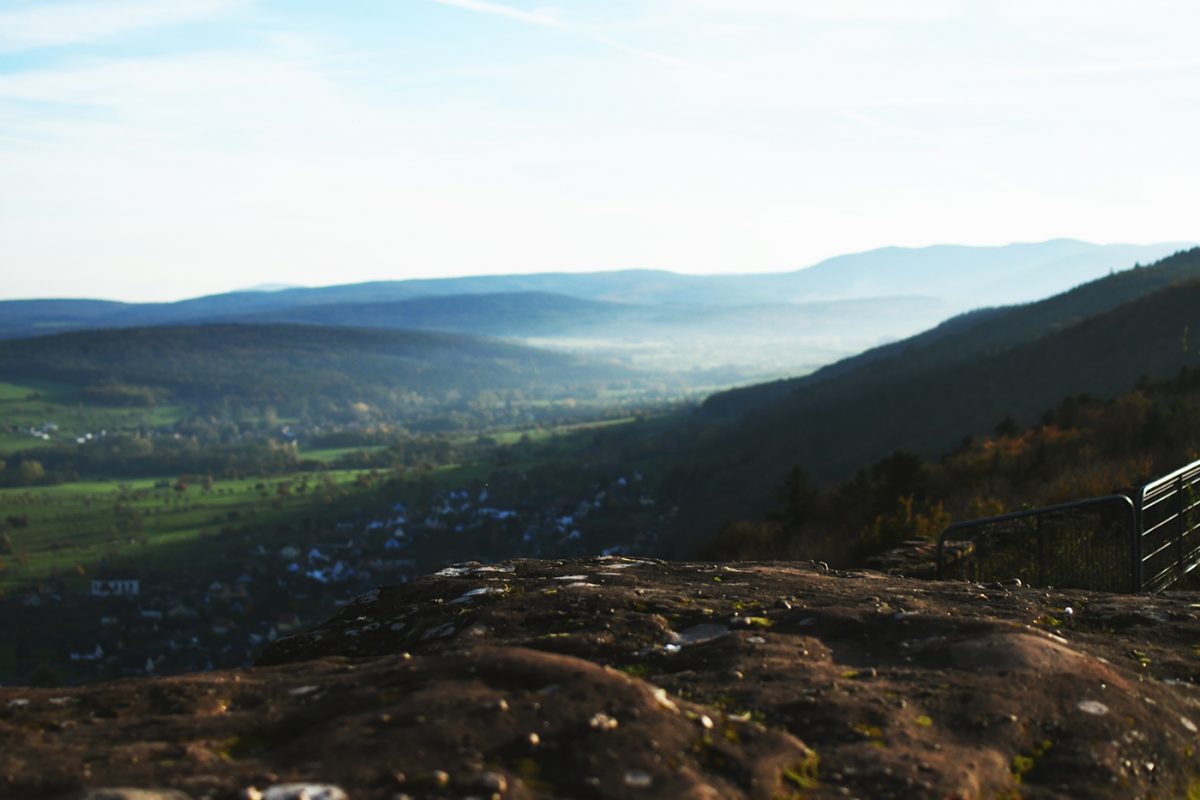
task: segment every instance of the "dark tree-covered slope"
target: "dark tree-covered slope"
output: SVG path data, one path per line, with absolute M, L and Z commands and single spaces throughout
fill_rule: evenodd
M 620 367 L 491 340 L 453 334 L 279 325 L 215 325 L 124 329 L 72 333 L 0 343 L 0 378 L 29 377 L 61 381 L 82 387 L 111 382 L 162 388 L 178 399 L 213 403 L 228 399 L 293 407 L 304 401 L 355 402 L 388 405 L 410 395 L 467 395 L 482 390 L 501 389 L 566 396 L 584 386 L 596 390 L 625 387 L 639 378 L 635 373 Z
M 722 416 L 744 413 L 795 393 L 811 393 L 816 385 L 831 395 L 850 395 L 928 371 L 944 369 L 976 360 L 1069 327 L 1085 319 L 1176 284 L 1200 278 L 1200 247 L 1175 254 L 1149 267 L 1128 269 L 1041 301 L 1018 306 L 982 309 L 955 317 L 930 330 L 898 342 L 891 343 L 829 365 L 808 376 L 738 389 L 712 396 L 705 404 L 706 412 Z
M 1184 367 L 1200 366 L 1200 350 L 1194 342 L 1200 319 L 1200 250 L 1193 250 L 1152 267 L 1117 275 L 1039 304 L 981 316 L 974 324 L 952 325 L 837 366 L 786 387 L 769 386 L 759 389 L 766 397 L 717 435 L 710 434 L 696 453 L 680 528 L 682 546 L 711 532 L 724 518 L 755 517 L 775 504 L 774 491 L 792 466 L 798 465 L 820 480 L 840 479 L 896 450 L 908 450 L 926 457 L 938 457 L 971 434 L 988 431 L 1006 415 L 1025 423 L 1071 394 L 1107 396 L 1132 387 L 1141 376 L 1169 377 Z
M 60 331 L 103 326 L 106 320 L 111 319 L 130 307 L 128 304 L 101 300 L 73 299 L 37 299 L 37 300 L 0 301 L 0 339 L 54 333 Z

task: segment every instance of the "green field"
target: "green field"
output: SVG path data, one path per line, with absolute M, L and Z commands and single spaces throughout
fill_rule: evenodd
M 525 430 L 508 430 L 488 435 L 497 443 L 503 445 L 516 444 L 526 437 L 531 442 L 543 442 L 550 439 L 591 430 L 596 430 L 629 424 L 635 421 L 636 417 L 629 416 L 616 419 L 560 425 L 554 427 Z
M 385 445 L 371 446 L 327 448 L 317 449 L 301 449 L 299 454 L 302 459 L 311 459 L 327 463 L 332 463 L 345 456 L 360 453 L 372 453 L 386 449 Z
M 70 442 L 89 433 L 99 436 L 102 430 L 110 432 L 167 425 L 177 421 L 185 415 L 185 408 L 175 405 L 163 405 L 145 408 L 114 407 L 82 402 L 75 390 L 67 385 L 41 381 L 23 380 L 18 383 L 0 382 L 0 453 L 9 453 L 59 442 Z M 40 429 L 48 423 L 58 427 L 50 433 L 50 442 L 34 437 L 27 432 L 30 427 Z M 13 425 L 21 431 L 9 430 Z
M 12 545 L 0 558 L 0 590 L 56 576 L 78 577 L 92 572 L 102 559 L 110 563 L 136 563 L 139 567 L 168 571 L 190 569 L 200 561 L 220 558 L 223 549 L 206 547 L 206 541 L 228 528 L 269 530 L 279 522 L 312 516 L 348 493 L 350 489 L 368 482 L 367 473 L 355 470 L 302 473 L 271 479 L 214 480 L 207 489 L 200 481 L 179 490 L 175 478 L 75 482 L 48 487 L 0 489 L 0 520 Z

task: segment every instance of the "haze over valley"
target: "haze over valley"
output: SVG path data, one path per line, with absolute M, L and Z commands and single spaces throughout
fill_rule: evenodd
M 5 429 L 0 431 L 5 601 L 27 607 L 28 633 L 10 635 L 6 674 L 60 680 L 244 663 L 294 615 L 318 617 L 331 599 L 458 561 L 605 553 L 811 557 L 852 564 L 907 535 L 920 537 L 978 507 L 1009 508 L 1035 494 L 997 463 L 990 493 L 977 494 L 957 466 L 983 436 L 1034 436 L 1060 402 L 1098 403 L 1092 417 L 1071 412 L 1081 438 L 1138 384 L 1142 403 L 1130 425 L 1158 425 L 1156 439 L 1133 438 L 1104 474 L 1131 482 L 1195 453 L 1178 403 L 1194 402 L 1196 358 L 1189 339 L 1199 302 L 1200 250 L 1175 251 L 1179 245 L 1101 246 L 1058 240 L 1034 246 L 879 251 L 836 260 L 844 286 L 822 265 L 788 274 L 706 277 L 650 272 L 502 276 L 236 293 L 151 305 L 79 300 L 6 301 L 0 361 Z M 99 637 L 100 657 L 83 630 L 110 604 L 78 599 L 99 576 L 132 573 L 152 587 L 186 563 L 198 580 L 149 597 L 150 624 L 122 625 L 120 641 Z M 1065 455 L 1047 502 L 1111 488 L 1093 475 L 1065 483 L 1073 456 Z M 1009 272 L 1016 306 L 987 306 Z M 62 634 L 37 651 L 32 631 L 48 623 Z M 850 485 L 876 499 L 843 506 Z M 887 523 L 905 502 L 908 522 Z
M 66 330 L 214 323 L 274 323 L 437 331 L 503 338 L 620 363 L 632 368 L 670 374 L 701 388 L 800 374 L 882 343 L 910 336 L 947 318 L 982 306 L 1030 302 L 1136 263 L 1148 263 L 1187 246 L 1177 242 L 1148 245 L 1096 245 L 1067 239 L 1040 243 L 990 247 L 941 246 L 916 249 L 890 248 L 834 258 L 795 272 L 706 276 L 644 270 L 600 273 L 504 275 L 238 292 L 163 304 L 134 304 L 89 300 L 0 301 L 0 337 L 23 337 Z

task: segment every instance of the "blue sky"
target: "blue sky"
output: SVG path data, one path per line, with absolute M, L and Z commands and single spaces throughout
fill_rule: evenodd
M 1200 4 L 1172 0 L 908 0 L 617 0 L 545 3 L 472 0 L 88 0 L 0 3 L 0 295 L 171 299 L 265 283 L 320 284 L 494 272 L 658 268 L 697 273 L 796 269 L 832 255 L 887 245 L 993 244 L 1068 236 L 1102 242 L 1200 239 L 1195 193 L 1200 183 L 1200 48 Z

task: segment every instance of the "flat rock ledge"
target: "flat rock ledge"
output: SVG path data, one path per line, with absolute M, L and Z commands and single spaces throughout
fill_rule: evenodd
M 697 564 L 621 558 L 465 564 L 357 599 L 324 625 L 272 644 L 255 668 L 59 689 L 0 688 L 0 797 L 298 800 L 305 798 L 862 798 L 1183 798 L 1200 796 L 1200 595 L 1123 596 L 956 582 L 934 583 L 871 572 L 842 572 L 807 563 Z

